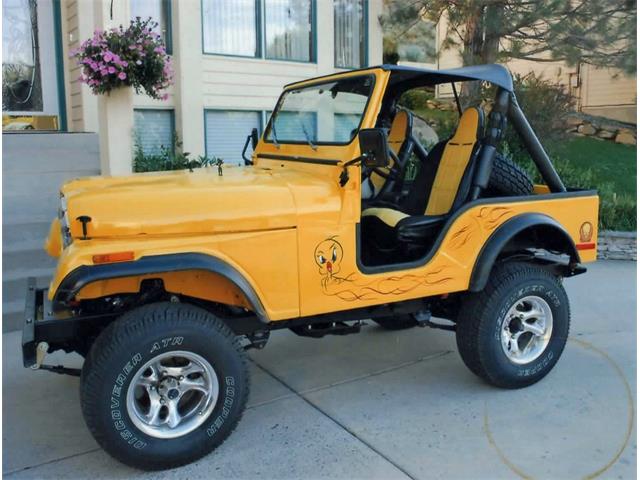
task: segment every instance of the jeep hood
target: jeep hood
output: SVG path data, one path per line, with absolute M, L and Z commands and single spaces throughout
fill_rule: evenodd
M 188 171 L 136 174 L 125 177 L 91 177 L 74 180 L 64 185 L 61 192 L 65 199 L 72 237 L 82 237 L 82 223 L 76 219 L 82 216 L 90 217 L 87 227 L 87 236 L 91 238 L 139 235 L 201 234 L 256 231 L 289 228 L 297 226 L 296 192 L 303 188 L 309 205 L 316 199 L 326 206 L 328 198 L 340 199 L 335 191 L 337 182 L 308 173 L 286 169 L 249 168 L 227 167 L 222 177 L 218 175 L 217 168 L 206 168 Z

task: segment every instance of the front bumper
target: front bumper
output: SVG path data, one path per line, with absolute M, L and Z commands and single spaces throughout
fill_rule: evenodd
M 87 351 L 88 339 L 95 337 L 99 331 L 114 318 L 115 314 L 91 315 L 84 315 L 70 311 L 54 313 L 48 294 L 48 288 L 37 288 L 36 278 L 29 278 L 27 284 L 26 299 L 22 340 L 23 367 L 34 369 L 42 369 L 64 374 L 79 375 L 79 370 L 43 364 L 45 355 L 54 351 L 63 350 L 68 353 L 75 351 L 84 356 Z
M 46 289 L 37 289 L 36 283 L 36 279 L 31 277 L 28 280 L 26 296 L 25 315 L 22 337 L 22 343 L 23 365 L 27 368 L 35 368 L 37 364 L 37 347 L 35 331 L 35 326 L 38 319 L 38 314 L 43 312 L 42 298 L 46 296 Z

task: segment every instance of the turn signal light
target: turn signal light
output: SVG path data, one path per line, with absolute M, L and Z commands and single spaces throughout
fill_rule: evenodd
M 96 264 L 113 263 L 118 262 L 129 261 L 134 259 L 134 252 L 116 252 L 118 253 L 113 253 L 94 255 L 93 258 L 93 263 Z

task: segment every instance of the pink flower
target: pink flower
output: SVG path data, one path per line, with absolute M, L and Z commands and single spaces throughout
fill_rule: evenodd
M 108 71 L 107 69 L 104 69 L 100 70 L 101 77 L 102 76 L 104 76 L 108 75 Z
M 118 74 L 118 78 L 121 80 L 125 80 L 127 77 L 126 73 L 125 72 L 121 72 Z
M 165 93 L 165 94 L 160 95 L 160 99 L 164 101 L 168 100 L 169 96 L 169 95 Z
M 108 67 L 108 73 L 110 74 L 114 74 L 116 72 L 116 68 L 112 66 Z
M 112 53 L 108 51 L 103 56 L 103 60 L 108 63 L 112 61 L 113 59 L 114 58 Z

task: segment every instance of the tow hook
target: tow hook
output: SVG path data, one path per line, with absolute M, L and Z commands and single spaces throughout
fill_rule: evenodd
M 36 363 L 30 367 L 34 370 L 44 370 L 49 371 L 55 373 L 68 375 L 75 376 L 80 376 L 82 370 L 75 368 L 68 368 L 61 365 L 49 365 L 43 364 L 44 359 L 47 353 L 48 353 L 49 345 L 47 342 L 41 342 L 37 344 L 36 353 Z
M 48 342 L 41 342 L 37 344 L 36 355 L 36 363 L 31 366 L 31 369 L 36 370 L 40 368 L 43 363 L 45 357 L 48 352 L 49 346 Z

